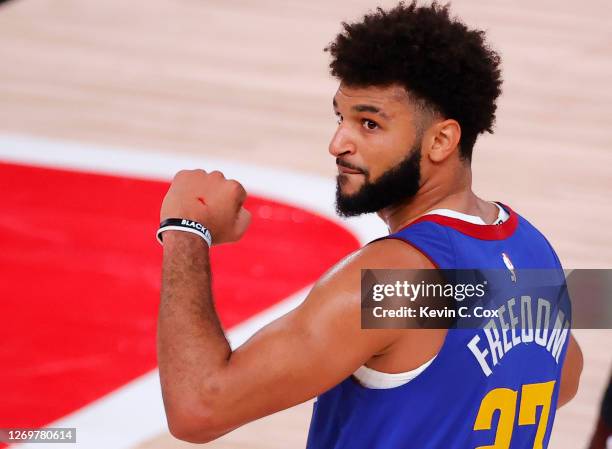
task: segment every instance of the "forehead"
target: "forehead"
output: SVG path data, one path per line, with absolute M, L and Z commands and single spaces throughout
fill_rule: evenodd
M 390 112 L 395 111 L 407 110 L 410 106 L 409 96 L 403 87 L 396 85 L 381 87 L 377 86 L 361 87 L 349 86 L 341 83 L 334 97 L 334 103 L 341 107 L 344 105 L 350 106 L 354 104 L 369 104 L 380 108 Z

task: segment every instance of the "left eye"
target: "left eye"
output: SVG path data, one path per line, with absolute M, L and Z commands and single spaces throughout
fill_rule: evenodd
M 362 119 L 362 124 L 365 128 L 369 130 L 373 130 L 378 128 L 378 124 L 377 123 L 373 121 L 368 119 L 364 119 L 363 121 Z

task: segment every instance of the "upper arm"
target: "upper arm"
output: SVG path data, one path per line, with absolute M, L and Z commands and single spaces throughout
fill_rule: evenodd
M 431 263 L 418 251 L 397 241 L 384 240 L 370 245 L 342 261 L 323 277 L 314 287 L 302 305 L 262 329 L 243 345 L 233 352 L 226 366 L 215 381 L 218 387 L 218 400 L 213 415 L 219 429 L 228 429 L 305 401 L 326 391 L 347 377 L 376 353 L 383 350 L 397 339 L 401 331 L 396 329 L 361 329 L 361 309 L 360 292 L 362 268 L 431 268 Z
M 562 370 L 561 381 L 557 406 L 560 407 L 567 403 L 574 397 L 577 392 L 581 373 L 583 368 L 583 357 L 582 352 L 577 342 L 571 333 Z

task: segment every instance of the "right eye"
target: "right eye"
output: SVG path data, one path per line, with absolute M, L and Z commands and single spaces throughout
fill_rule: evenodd
M 343 119 L 342 115 L 340 114 L 336 114 L 337 122 L 338 126 L 339 125 L 342 123 Z

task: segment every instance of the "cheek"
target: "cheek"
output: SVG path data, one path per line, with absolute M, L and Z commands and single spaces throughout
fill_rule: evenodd
M 405 151 L 400 147 L 391 145 L 387 142 L 381 142 L 379 145 L 372 149 L 364 159 L 364 166 L 369 172 L 368 180 L 374 182 L 382 175 L 402 161 L 405 156 Z
M 415 140 L 414 133 L 408 129 L 401 129 L 387 132 L 376 136 L 372 136 L 367 148 L 367 153 L 364 157 L 365 166 L 369 171 L 369 181 L 374 182 L 382 175 L 400 164 L 409 155 L 413 148 Z

